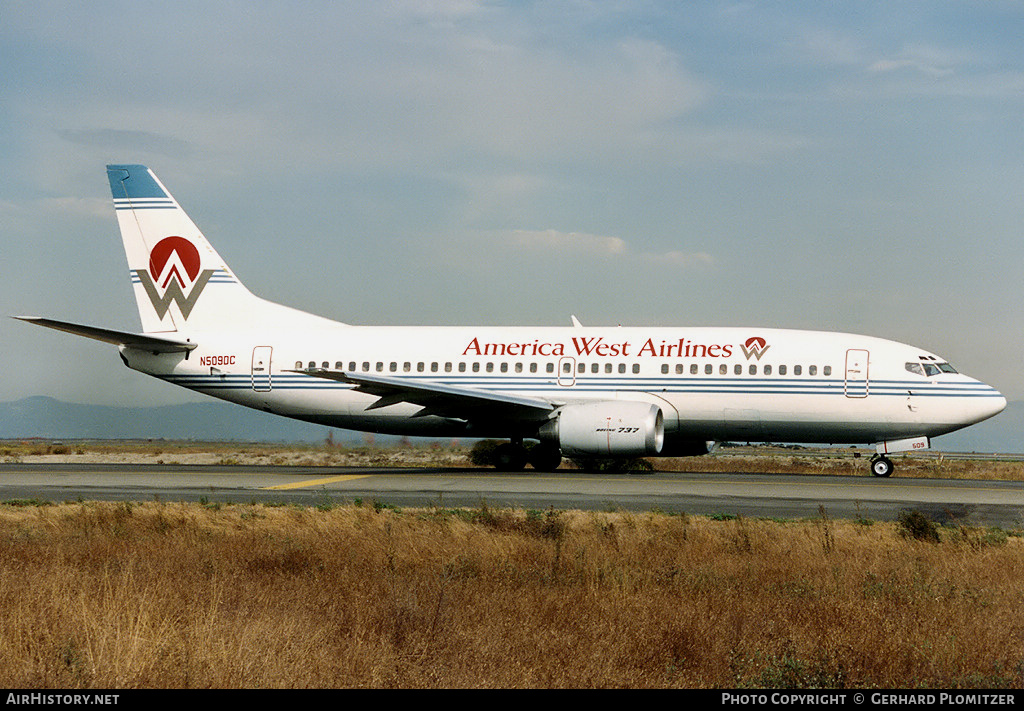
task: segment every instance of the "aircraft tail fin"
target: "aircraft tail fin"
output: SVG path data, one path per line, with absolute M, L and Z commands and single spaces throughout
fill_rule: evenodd
M 185 212 L 151 170 L 141 165 L 107 165 L 107 172 L 118 222 L 127 258 L 136 300 L 144 333 L 175 332 L 213 327 L 227 323 L 235 323 L 252 313 L 257 303 L 267 304 L 246 289 Z

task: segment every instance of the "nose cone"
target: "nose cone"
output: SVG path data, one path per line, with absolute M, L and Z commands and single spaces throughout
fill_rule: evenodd
M 982 421 L 994 416 L 1007 409 L 1007 399 L 994 387 L 973 378 L 965 377 L 960 394 L 954 401 L 955 416 L 959 427 L 965 427 Z
M 1000 393 L 993 388 L 994 395 L 989 404 L 992 411 L 985 417 L 991 417 L 1003 411 L 1007 404 L 1006 398 Z
M 1007 404 L 1007 400 L 999 391 L 992 387 L 979 382 L 979 387 L 983 389 L 982 396 L 975 398 L 970 409 L 970 423 L 972 424 L 983 421 L 996 415 L 1004 410 Z

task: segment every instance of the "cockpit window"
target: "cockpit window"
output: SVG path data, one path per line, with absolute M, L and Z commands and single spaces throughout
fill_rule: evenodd
M 908 362 L 904 365 L 907 371 L 919 375 L 928 377 L 938 375 L 941 373 L 958 373 L 949 363 L 943 362 L 927 362 L 923 363 L 913 362 Z

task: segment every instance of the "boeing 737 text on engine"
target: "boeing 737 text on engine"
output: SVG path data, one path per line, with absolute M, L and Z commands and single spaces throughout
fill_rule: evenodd
M 708 452 L 711 442 L 727 440 L 876 445 L 871 472 L 884 477 L 893 472 L 888 453 L 928 448 L 930 439 L 991 417 L 1005 408 L 1006 401 L 996 389 L 957 372 L 945 359 L 915 347 L 877 338 L 841 333 L 773 329 L 584 327 L 574 318 L 571 328 L 354 327 L 260 299 L 246 289 L 151 170 L 141 165 L 109 165 L 107 171 L 143 331 L 132 333 L 35 317 L 18 317 L 25 321 L 114 344 L 128 367 L 189 389 L 276 414 L 334 427 L 389 434 L 509 439 L 497 453 L 501 468 L 555 470 L 564 456 L 585 459 L 694 455 Z

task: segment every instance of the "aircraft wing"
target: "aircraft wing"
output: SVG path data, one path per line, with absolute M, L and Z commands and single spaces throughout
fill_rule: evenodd
M 152 334 L 140 334 L 113 330 L 77 324 L 38 317 L 25 317 L 15 316 L 16 319 L 42 326 L 82 336 L 107 343 L 156 352 L 187 352 L 196 348 L 198 343 Z
M 355 390 L 380 397 L 367 410 L 377 409 L 401 402 L 421 405 L 424 409 L 417 413 L 417 417 L 432 415 L 468 420 L 493 418 L 497 417 L 535 420 L 544 419 L 561 404 L 546 400 L 500 393 L 492 391 L 372 374 L 313 368 L 289 371 L 355 385 Z

